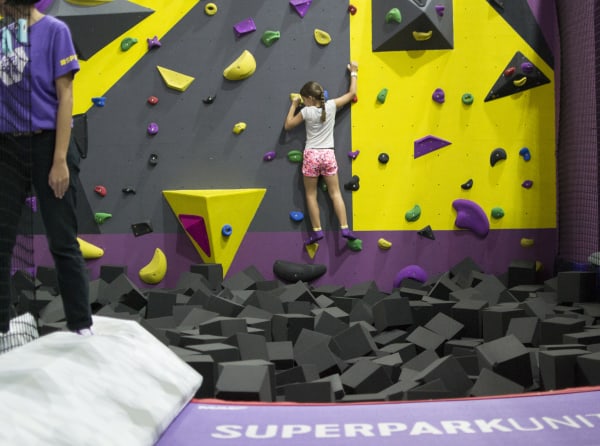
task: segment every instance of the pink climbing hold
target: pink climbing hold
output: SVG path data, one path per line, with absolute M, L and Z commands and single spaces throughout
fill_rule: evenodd
M 234 25 L 234 31 L 237 38 L 239 38 L 246 34 L 256 31 L 256 26 L 252 18 L 248 18 L 241 21 Z
M 312 3 L 312 0 L 290 0 L 290 4 L 300 16 L 301 17 L 303 18 L 306 14 Z
M 401 285 L 403 280 L 409 278 L 417 281 L 423 283 L 427 280 L 427 274 L 425 270 L 421 267 L 417 265 L 410 265 L 401 269 L 396 275 L 393 282 L 393 288 L 399 288 Z
M 180 214 L 178 217 L 184 229 L 205 253 L 209 258 L 211 255 L 210 243 L 205 222 L 203 217 L 194 215 Z
M 457 216 L 455 221 L 455 225 L 460 228 L 470 230 L 480 237 L 485 238 L 489 232 L 490 224 L 487 215 L 481 207 L 476 203 L 470 200 L 462 199 L 457 199 L 453 201 L 452 205 L 457 212 Z

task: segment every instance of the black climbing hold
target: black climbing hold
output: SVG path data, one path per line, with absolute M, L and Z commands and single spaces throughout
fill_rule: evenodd
M 275 260 L 273 267 L 273 273 L 279 278 L 287 282 L 295 282 L 299 281 L 308 282 L 312 281 L 322 276 L 327 270 L 326 266 L 322 264 L 305 264 L 297 263 L 281 260 Z
M 126 194 L 136 194 L 136 190 L 134 188 L 130 187 L 124 187 L 123 189 L 122 187 L 122 192 Z
M 158 164 L 158 155 L 156 154 L 151 154 L 148 161 L 150 165 L 154 166 Z
M 344 188 L 347 190 L 353 191 L 357 191 L 360 187 L 359 183 L 360 179 L 357 175 L 353 176 L 351 180 L 345 184 L 344 183 Z
M 461 188 L 464 190 L 468 190 L 472 188 L 473 184 L 473 180 L 471 179 L 469 179 L 469 180 L 461 185 Z
M 493 150 L 490 156 L 490 163 L 492 167 L 495 166 L 496 163 L 501 160 L 505 160 L 507 159 L 507 155 L 505 150 L 501 148 L 496 148 L 498 149 Z
M 212 95 L 203 99 L 203 103 L 208 104 L 212 104 L 216 98 L 216 96 L 212 96 Z
M 418 231 L 418 235 L 427 238 L 431 240 L 435 240 L 435 236 L 432 229 L 430 225 L 427 225 L 426 227 Z
M 136 223 L 131 225 L 131 226 L 133 233 L 136 237 L 154 232 L 150 223 L 151 222 L 139 222 L 141 223 Z
M 387 164 L 389 160 L 389 155 L 386 153 L 380 153 L 378 157 L 378 161 L 382 164 Z

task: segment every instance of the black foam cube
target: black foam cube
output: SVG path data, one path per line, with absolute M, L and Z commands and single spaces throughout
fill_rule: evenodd
M 349 368 L 340 376 L 346 393 L 356 394 L 373 393 L 379 392 L 393 384 L 384 367 L 366 359 L 357 362 Z
M 223 269 L 221 264 L 209 263 L 205 263 L 203 264 L 195 264 L 190 266 L 190 272 L 202 275 L 206 280 L 211 289 L 216 290 L 220 288 L 223 280 Z
M 448 316 L 443 313 L 438 313 L 423 327 L 427 329 L 442 336 L 445 340 L 449 340 L 457 337 L 464 327 L 464 325 L 456 320 Z
M 335 402 L 335 398 L 331 383 L 326 381 L 314 381 L 316 382 L 289 384 L 284 387 L 284 397 L 285 401 L 303 403 L 328 403 Z
M 247 333 L 247 325 L 245 320 L 243 319 L 224 317 L 216 317 L 200 324 L 199 329 L 200 334 L 210 334 L 228 337 L 237 333 Z
M 478 356 L 481 369 L 487 368 L 498 374 L 527 388 L 532 385 L 533 381 L 531 358 L 529 352 L 521 342 L 513 335 L 509 335 L 480 345 L 475 348 Z
M 423 327 L 418 326 L 413 332 L 408 335 L 406 339 L 410 342 L 414 344 L 418 347 L 423 350 L 431 350 L 441 352 L 443 348 L 443 345 L 446 339 L 442 336 L 434 332 Z
M 484 341 L 491 341 L 505 336 L 509 323 L 512 318 L 524 316 L 524 310 L 519 308 L 514 308 L 507 306 L 496 305 L 485 309 L 481 311 L 482 319 L 482 330 Z
M 119 265 L 107 265 L 105 264 L 100 266 L 99 278 L 103 280 L 107 283 L 111 283 L 112 281 L 116 279 L 120 276 L 127 276 L 127 266 Z
M 315 318 L 315 325 L 314 330 L 318 332 L 333 336 L 347 329 L 350 326 L 342 320 L 337 318 L 330 312 L 324 311 L 320 311 Z
M 266 346 L 268 358 L 267 359 L 275 365 L 276 369 L 285 369 L 293 367 L 295 362 L 294 357 L 293 345 L 291 341 L 272 341 L 266 343 Z
M 332 351 L 342 359 L 348 359 L 355 358 L 367 355 L 373 352 L 377 349 L 375 342 L 369 332 L 360 324 L 356 324 L 351 326 L 345 330 L 332 337 L 330 345 Z
M 290 341 L 295 342 L 300 333 L 303 329 L 313 330 L 314 326 L 314 317 L 300 314 L 277 314 L 272 317 L 272 339 L 275 341 Z
M 479 397 L 499 395 L 516 394 L 524 392 L 525 388 L 521 385 L 510 380 L 500 375 L 495 373 L 489 369 L 485 368 L 482 370 L 470 391 L 470 396 Z
M 595 352 L 577 356 L 576 360 L 577 364 L 577 385 L 588 386 L 595 386 L 600 385 L 600 352 Z
M 546 390 L 553 390 L 576 386 L 576 376 L 577 358 L 588 354 L 587 350 L 579 349 L 562 349 L 560 350 L 548 350 L 539 352 L 539 365 L 540 373 L 543 385 Z
M 277 372 L 277 370 L 275 376 L 277 391 L 278 394 L 282 394 L 281 387 L 293 383 L 303 383 L 318 380 L 319 378 L 318 372 L 316 366 L 310 364 L 308 365 L 303 365 L 286 368 L 287 369 Z
M 406 297 L 402 297 L 397 293 L 393 293 L 393 294 L 380 300 L 373 305 L 373 324 L 379 331 L 383 331 L 393 328 L 400 328 L 410 326 L 413 322 L 412 313 L 408 298 Z
M 264 336 L 245 333 L 236 333 L 227 339 L 225 343 L 238 347 L 241 360 L 246 360 L 261 359 L 269 362 L 267 343 Z
M 151 291 L 146 294 L 147 302 L 145 316 L 147 319 L 156 318 L 167 316 L 171 316 L 173 313 L 173 308 L 176 303 L 176 293 L 173 293 L 161 291 Z
M 506 334 L 509 335 L 514 335 L 523 345 L 535 346 L 539 345 L 539 332 L 540 334 L 539 326 L 540 320 L 536 317 L 516 317 L 511 319 L 508 326 Z
M 196 354 L 190 353 L 190 354 L 182 356 L 182 359 L 202 376 L 202 384 L 194 396 L 196 398 L 213 398 L 215 395 L 215 384 L 217 376 L 217 364 L 211 356 L 202 354 Z
M 558 285 L 558 303 L 585 302 L 593 301 L 595 296 L 596 280 L 596 273 L 589 271 L 564 271 L 558 273 L 557 277 Z
M 270 402 L 275 401 L 275 387 L 274 368 L 268 362 L 256 360 L 254 361 L 240 361 L 224 363 L 219 364 L 219 373 L 217 381 L 215 385 L 215 396 L 220 399 L 236 401 L 261 401 Z
M 563 335 L 571 333 L 576 333 L 582 331 L 585 325 L 585 320 L 577 319 L 567 317 L 557 316 L 542 321 L 540 327 L 540 344 L 559 344 L 563 342 Z
M 458 361 L 451 354 L 442 358 L 435 360 L 412 378 L 415 381 L 427 383 L 438 379 L 442 381 L 452 397 L 461 397 L 466 396 L 472 385 L 471 381 Z
M 521 285 L 529 285 L 536 284 L 537 280 L 536 265 L 536 261 L 526 260 L 515 260 L 510 263 L 508 270 L 508 287 L 510 288 Z
M 479 338 L 483 337 L 482 324 L 482 318 L 481 311 L 488 306 L 488 301 L 465 299 L 458 302 L 451 308 L 451 317 L 455 320 L 463 325 L 462 335 L 466 337 Z

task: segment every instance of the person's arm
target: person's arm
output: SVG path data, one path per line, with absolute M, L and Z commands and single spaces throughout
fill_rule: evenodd
M 347 67 L 347 68 L 350 73 L 350 84 L 347 93 L 339 97 L 334 99 L 337 108 L 340 108 L 352 101 L 356 95 L 357 91 L 357 86 L 358 66 L 357 62 L 352 61 Z
M 294 128 L 303 122 L 304 118 L 301 112 L 296 113 L 296 109 L 300 103 L 300 98 L 296 97 L 292 100 L 284 125 L 284 129 L 287 131 Z
M 53 164 L 49 174 L 48 182 L 54 193 L 57 198 L 62 198 L 69 187 L 69 171 L 67 163 L 67 155 L 71 134 L 71 130 L 73 103 L 73 74 L 69 73 L 56 79 L 55 82 L 58 104 L 56 123 L 56 132 Z

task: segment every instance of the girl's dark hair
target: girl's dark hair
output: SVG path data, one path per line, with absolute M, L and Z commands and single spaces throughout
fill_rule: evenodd
M 314 81 L 309 81 L 302 87 L 300 91 L 300 95 L 304 97 L 309 97 L 319 101 L 320 105 L 319 107 L 322 109 L 320 121 L 324 123 L 326 119 L 325 100 L 324 89 L 320 84 Z
M 39 0 L 7 0 L 6 3 L 8 5 L 16 5 L 14 6 L 21 5 L 32 5 L 36 4 Z

